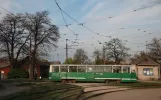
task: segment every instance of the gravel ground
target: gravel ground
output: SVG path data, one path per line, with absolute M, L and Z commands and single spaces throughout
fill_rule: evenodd
M 117 92 L 111 93 L 109 93 L 95 97 L 88 99 L 89 100 L 161 100 L 161 88 L 157 89 L 139 89 L 124 91 Z

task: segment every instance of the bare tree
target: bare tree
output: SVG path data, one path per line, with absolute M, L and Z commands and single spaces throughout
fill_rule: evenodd
M 87 59 L 88 61 L 88 57 L 85 51 L 81 48 L 80 48 L 78 49 L 77 49 L 74 55 L 74 63 L 79 64 L 84 64 Z
M 59 32 L 58 27 L 52 24 L 50 19 L 48 18 L 48 14 L 50 14 L 46 11 L 41 11 L 43 12 L 37 12 L 34 14 L 30 14 L 26 13 L 26 15 L 28 19 L 26 22 L 26 28 L 31 34 L 30 40 L 29 44 L 31 44 L 27 47 L 30 47 L 30 54 L 32 66 L 30 66 L 30 79 L 33 79 L 34 70 L 35 66 L 36 56 L 38 54 L 38 50 L 43 49 L 41 48 L 45 49 L 43 50 L 50 49 L 51 45 L 52 47 L 56 47 L 56 42 L 58 41 L 59 37 Z
M 24 26 L 26 18 L 22 15 L 24 14 L 18 14 L 14 16 L 10 14 L 6 15 L 0 23 L 0 40 L 1 44 L 0 45 L 1 45 L 0 52 L 1 52 L 6 55 L 3 56 L 7 56 L 10 62 L 12 68 L 16 68 L 17 66 L 18 60 L 22 53 L 23 48 L 26 43 L 27 42 L 29 38 L 29 34 L 27 34 L 26 30 L 25 32 L 25 28 Z
M 149 50 L 148 55 L 154 60 L 159 63 L 161 63 L 161 39 L 155 38 L 153 38 L 151 42 L 151 44 L 150 42 L 147 46 Z
M 135 54 L 132 56 L 131 56 L 130 60 L 132 61 L 130 62 L 135 62 L 137 60 L 141 58 L 143 58 L 148 55 L 143 51 L 139 52 L 141 53 Z
M 93 53 L 93 55 L 95 58 L 95 64 L 103 64 L 103 59 L 101 57 L 101 53 L 102 55 L 101 51 L 97 50 L 96 49 Z
M 126 59 L 129 55 L 128 52 L 129 48 L 125 47 L 125 46 L 122 42 L 122 41 L 117 38 L 113 38 L 115 39 L 112 39 L 108 42 L 105 43 L 106 45 L 105 49 L 106 47 L 106 54 L 107 58 L 113 61 L 117 64 L 120 64 L 121 61 L 125 60 L 125 57 Z

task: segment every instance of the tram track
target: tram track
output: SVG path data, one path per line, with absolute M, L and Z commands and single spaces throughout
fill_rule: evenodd
M 84 90 L 82 94 L 78 96 L 80 97 L 77 98 L 77 100 L 86 100 L 92 97 L 93 97 L 107 93 L 117 92 L 122 91 L 128 90 L 131 88 L 127 88 L 112 86 L 102 85 L 98 86 L 100 85 L 85 85 L 84 88 Z
M 30 91 L 29 89 L 28 93 L 23 93 L 23 95 L 17 94 L 13 96 L 12 97 L 13 100 L 16 100 L 18 98 L 24 98 L 22 97 L 29 98 L 31 100 L 64 100 L 62 99 L 66 100 L 64 99 L 65 97 L 66 99 L 67 100 L 74 100 L 77 96 L 78 95 L 81 93 L 79 92 L 83 90 L 83 88 L 82 87 L 74 85 L 65 84 L 61 84 L 57 85 L 55 83 L 55 86 L 48 84 L 42 84 L 40 85 L 33 86 L 32 85 L 31 90 L 35 90 L 34 91 Z M 67 99 L 69 98 L 75 98 L 73 99 Z M 9 99 L 4 99 L 7 100 Z
M 59 85 L 54 86 L 54 87 L 58 87 L 53 89 L 51 87 L 51 89 L 47 91 L 43 91 L 35 93 L 38 96 L 35 96 L 31 99 L 38 100 L 44 100 L 44 97 L 46 100 L 46 96 L 48 100 L 50 99 L 51 100 L 86 100 L 92 97 L 107 93 L 122 91 L 128 90 L 130 88 L 122 88 L 114 86 L 107 86 L 107 84 L 89 84 L 81 85 L 77 85 L 77 83 L 73 84 L 72 83 L 70 87 L 70 84 L 64 84 L 64 86 L 63 87 L 59 87 Z M 34 95 L 33 92 L 32 95 Z M 30 95 L 29 93 L 28 95 Z
M 72 100 L 67 98 L 72 98 L 70 97 L 75 96 L 76 99 L 76 95 L 78 95 L 81 90 L 82 92 L 82 88 L 78 87 L 73 87 L 75 88 L 71 87 L 70 88 L 64 89 L 65 88 L 50 91 L 50 92 L 43 93 L 43 96 L 37 97 L 34 99 L 38 99 L 42 97 L 47 97 L 49 94 L 52 98 L 52 100 L 61 100 L 65 99 L 68 100 Z M 58 95 L 55 95 L 56 94 Z M 53 95 L 55 96 L 52 96 Z

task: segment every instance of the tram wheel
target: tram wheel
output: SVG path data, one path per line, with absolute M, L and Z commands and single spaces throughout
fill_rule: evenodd
M 105 80 L 104 84 L 105 83 L 110 83 L 110 80 Z
M 116 83 L 120 83 L 120 80 L 116 80 Z
M 71 83 L 72 83 L 72 80 L 69 80 L 66 82 Z
M 61 83 L 66 83 L 66 80 L 61 80 Z
M 76 80 L 72 80 L 72 83 L 76 83 Z

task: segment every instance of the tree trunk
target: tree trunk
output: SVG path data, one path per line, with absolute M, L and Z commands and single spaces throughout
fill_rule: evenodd
M 34 79 L 35 71 L 35 67 L 36 55 L 36 50 L 34 50 L 32 56 L 31 60 L 30 61 L 30 68 L 29 79 L 32 80 Z
M 33 67 L 31 63 L 29 66 L 29 79 L 32 80 L 33 80 Z

